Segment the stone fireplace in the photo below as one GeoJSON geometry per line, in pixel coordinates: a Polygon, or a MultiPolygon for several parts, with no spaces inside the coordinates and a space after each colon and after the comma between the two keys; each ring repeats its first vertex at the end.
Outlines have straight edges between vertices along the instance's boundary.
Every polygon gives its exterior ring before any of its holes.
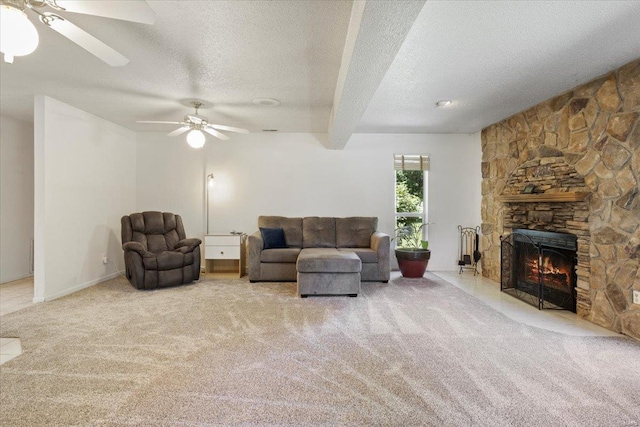
{"type": "Polygon", "coordinates": [[[541,145],[535,152],[535,158],[525,162],[516,169],[507,180],[503,191],[497,200],[503,203],[501,224],[504,236],[518,229],[534,230],[567,234],[577,236],[577,264],[575,270],[577,277],[575,293],[577,300],[574,310],[582,317],[588,317],[591,309],[591,302],[589,296],[590,261],[589,250],[591,242],[588,219],[589,215],[589,198],[591,193],[584,180],[574,167],[567,163],[561,150],[541,145]],[[533,186],[531,193],[525,194],[526,186],[533,186]]]}
{"type": "Polygon", "coordinates": [[[501,238],[518,229],[558,232],[575,235],[577,239],[576,294],[578,315],[612,330],[640,338],[640,305],[632,304],[631,289],[640,290],[640,59],[613,72],[482,130],[482,275],[500,281],[501,265],[501,238]]]}

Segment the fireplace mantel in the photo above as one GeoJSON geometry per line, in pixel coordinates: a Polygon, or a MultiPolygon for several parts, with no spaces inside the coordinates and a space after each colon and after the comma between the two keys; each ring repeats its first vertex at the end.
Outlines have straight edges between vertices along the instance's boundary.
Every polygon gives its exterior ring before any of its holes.
{"type": "Polygon", "coordinates": [[[496,198],[497,201],[507,203],[527,203],[550,202],[577,202],[582,201],[591,193],[587,192],[558,192],[556,193],[523,194],[509,195],[503,195],[496,198]]]}

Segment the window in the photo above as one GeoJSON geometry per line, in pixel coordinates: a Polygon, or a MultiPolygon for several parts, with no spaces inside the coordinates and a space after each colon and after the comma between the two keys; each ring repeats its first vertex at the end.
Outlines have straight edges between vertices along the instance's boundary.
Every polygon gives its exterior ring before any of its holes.
{"type": "MultiPolygon", "coordinates": [[[[394,157],[395,181],[395,210],[396,228],[400,228],[414,223],[418,227],[422,224],[427,222],[428,218],[428,205],[427,201],[429,160],[429,156],[417,155],[396,155],[394,157]]],[[[423,227],[420,232],[422,235],[419,240],[428,240],[428,232],[427,227],[423,227]]],[[[396,241],[396,246],[402,246],[403,242],[396,241]]]]}

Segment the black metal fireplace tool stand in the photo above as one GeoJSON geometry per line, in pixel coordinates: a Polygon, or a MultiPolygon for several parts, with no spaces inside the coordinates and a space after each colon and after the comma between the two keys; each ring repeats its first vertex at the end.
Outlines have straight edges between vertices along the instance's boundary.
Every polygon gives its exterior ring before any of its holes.
{"type": "Polygon", "coordinates": [[[459,258],[458,263],[460,275],[464,269],[469,269],[474,272],[474,276],[478,274],[477,265],[481,257],[479,250],[479,243],[480,227],[463,227],[459,224],[458,228],[459,236],[459,258]]]}

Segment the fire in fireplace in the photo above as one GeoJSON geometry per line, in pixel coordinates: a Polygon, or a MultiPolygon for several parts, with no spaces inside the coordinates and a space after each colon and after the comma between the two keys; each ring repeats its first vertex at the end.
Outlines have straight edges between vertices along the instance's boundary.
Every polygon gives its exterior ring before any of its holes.
{"type": "Polygon", "coordinates": [[[541,274],[547,286],[569,293],[571,292],[571,275],[573,267],[565,257],[552,253],[546,253],[542,260],[542,268],[540,268],[540,262],[537,256],[530,256],[522,261],[524,268],[524,273],[522,279],[531,282],[537,282],[541,274]]]}
{"type": "Polygon", "coordinates": [[[502,238],[502,259],[501,290],[526,301],[541,308],[558,308],[570,310],[575,312],[575,289],[576,277],[575,272],[577,245],[577,236],[569,234],[521,229],[515,229],[512,234],[502,238]]]}

